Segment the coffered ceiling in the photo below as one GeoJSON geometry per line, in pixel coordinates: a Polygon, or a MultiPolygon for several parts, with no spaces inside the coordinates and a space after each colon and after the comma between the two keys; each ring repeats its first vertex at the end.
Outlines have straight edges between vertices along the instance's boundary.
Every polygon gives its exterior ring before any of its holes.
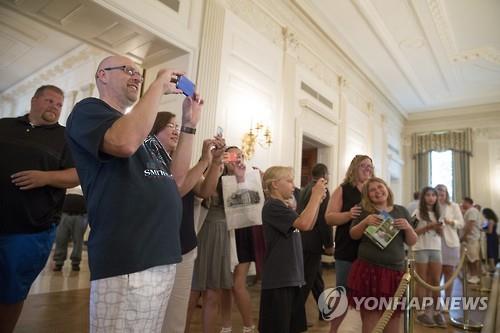
{"type": "Polygon", "coordinates": [[[500,102],[500,1],[495,0],[291,0],[316,22],[318,27],[352,59],[387,96],[408,113],[495,103],[500,102]]]}
{"type": "Polygon", "coordinates": [[[56,31],[32,20],[16,13],[0,7],[0,78],[0,92],[25,78],[78,46],[81,42],[62,33],[56,31]]]}
{"type": "MultiPolygon", "coordinates": [[[[98,5],[90,0],[0,0],[0,75],[2,79],[0,83],[0,93],[84,43],[87,43],[114,54],[126,54],[144,67],[152,66],[168,58],[174,58],[185,52],[162,39],[98,5]]],[[[165,6],[169,6],[176,1],[165,1],[165,6]]]]}
{"type": "MultiPolygon", "coordinates": [[[[500,103],[500,0],[288,0],[300,8],[336,44],[352,59],[394,104],[400,106],[403,113],[413,113],[441,109],[500,103]]],[[[127,54],[143,65],[154,65],[159,59],[172,58],[183,53],[183,51],[117,15],[88,0],[0,0],[0,93],[16,83],[85,42],[113,53],[127,54]]],[[[166,0],[166,6],[172,5],[166,0]]]]}

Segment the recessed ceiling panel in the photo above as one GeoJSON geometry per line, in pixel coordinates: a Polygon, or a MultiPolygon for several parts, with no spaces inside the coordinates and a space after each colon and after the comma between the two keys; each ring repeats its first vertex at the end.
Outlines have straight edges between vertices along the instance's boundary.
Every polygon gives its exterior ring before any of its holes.
{"type": "Polygon", "coordinates": [[[115,48],[119,46],[129,40],[136,38],[140,35],[133,27],[125,25],[119,22],[116,22],[101,34],[94,38],[103,43],[109,47],[115,48]]]}
{"type": "Polygon", "coordinates": [[[470,49],[482,48],[487,46],[494,47],[500,52],[500,1],[496,0],[482,0],[478,1],[462,0],[443,0],[444,6],[450,25],[451,31],[453,34],[453,38],[456,44],[457,51],[460,52],[470,49]]]}
{"type": "Polygon", "coordinates": [[[85,42],[114,54],[124,54],[128,55],[140,64],[148,63],[148,65],[165,62],[168,57],[179,56],[187,52],[176,47],[135,24],[89,0],[0,0],[0,75],[2,79],[0,83],[0,92],[20,81],[79,46],[85,42]]]}
{"type": "Polygon", "coordinates": [[[74,15],[84,6],[80,0],[67,0],[63,1],[49,1],[46,6],[43,7],[38,10],[39,14],[53,21],[58,24],[63,24],[66,19],[72,15],[74,15]]]}
{"type": "Polygon", "coordinates": [[[0,76],[2,79],[0,82],[0,92],[1,92],[35,72],[80,45],[81,42],[66,35],[56,31],[4,7],[0,7],[0,17],[2,20],[0,24],[0,76]]]}
{"type": "Polygon", "coordinates": [[[460,106],[500,102],[500,90],[498,84],[500,80],[500,1],[496,0],[471,1],[467,0],[355,0],[347,1],[311,0],[313,8],[304,0],[296,0],[297,4],[307,11],[312,20],[316,20],[318,24],[366,74],[375,83],[383,86],[381,90],[398,105],[402,105],[406,112],[413,112],[460,106]]]}
{"type": "Polygon", "coordinates": [[[5,69],[27,53],[31,48],[30,46],[20,41],[10,38],[10,36],[6,35],[2,32],[0,32],[0,71],[5,69]]]}

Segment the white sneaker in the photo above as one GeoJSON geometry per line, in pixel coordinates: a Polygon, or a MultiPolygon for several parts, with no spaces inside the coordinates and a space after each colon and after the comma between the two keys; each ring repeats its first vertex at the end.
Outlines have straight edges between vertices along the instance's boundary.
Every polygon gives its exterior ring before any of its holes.
{"type": "Polygon", "coordinates": [[[478,284],[480,282],[480,278],[477,276],[472,276],[466,280],[468,281],[466,282],[473,284],[478,284]]]}
{"type": "Polygon", "coordinates": [[[255,330],[255,325],[251,325],[253,326],[247,327],[244,326],[242,330],[242,333],[253,333],[257,332],[255,330]]]}

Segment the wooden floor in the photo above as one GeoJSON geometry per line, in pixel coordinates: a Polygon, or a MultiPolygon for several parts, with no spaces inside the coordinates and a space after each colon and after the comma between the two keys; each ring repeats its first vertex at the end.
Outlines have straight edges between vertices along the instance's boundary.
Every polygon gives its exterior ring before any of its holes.
{"type": "MultiPolygon", "coordinates": [[[[88,332],[89,275],[85,253],[85,257],[82,263],[80,272],[71,272],[68,261],[62,272],[52,272],[52,262],[50,261],[33,286],[26,302],[15,332],[22,333],[30,333],[34,332],[45,333],[62,333],[69,332],[73,333],[88,332]]],[[[318,311],[312,297],[308,300],[307,309],[308,320],[314,325],[307,331],[312,333],[329,332],[329,322],[318,321],[318,311]]],[[[351,310],[343,324],[343,332],[360,332],[359,314],[351,310]]],[[[259,301],[260,285],[256,284],[249,287],[252,299],[254,316],[257,323],[259,301]]],[[[462,332],[449,326],[448,329],[430,329],[414,324],[414,332],[418,333],[429,332],[462,332]]],[[[334,268],[325,268],[324,273],[324,278],[328,288],[334,284],[334,268]]],[[[197,309],[191,327],[191,332],[201,332],[200,309],[197,309]]],[[[241,332],[241,318],[237,310],[233,308],[233,332],[241,332]]],[[[473,320],[481,322],[484,316],[484,312],[475,312],[471,314],[473,320]]],[[[457,279],[454,287],[455,291],[460,292],[460,283],[457,279]]],[[[478,295],[478,291],[471,291],[474,295],[478,295]]]]}

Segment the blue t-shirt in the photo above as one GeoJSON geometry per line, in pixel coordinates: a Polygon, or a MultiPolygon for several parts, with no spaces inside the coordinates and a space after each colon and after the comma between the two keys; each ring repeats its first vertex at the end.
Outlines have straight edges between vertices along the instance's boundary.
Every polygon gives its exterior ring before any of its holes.
{"type": "Polygon", "coordinates": [[[142,144],[134,154],[126,159],[109,155],[100,150],[106,131],[123,115],[100,99],[87,98],[76,104],[67,121],[67,140],[73,155],[87,205],[90,232],[88,244],[89,264],[92,280],[133,273],[157,266],[177,263],[181,261],[181,252],[179,231],[182,214],[182,202],[174,180],[166,166],[151,149],[151,145],[142,144]]]}

